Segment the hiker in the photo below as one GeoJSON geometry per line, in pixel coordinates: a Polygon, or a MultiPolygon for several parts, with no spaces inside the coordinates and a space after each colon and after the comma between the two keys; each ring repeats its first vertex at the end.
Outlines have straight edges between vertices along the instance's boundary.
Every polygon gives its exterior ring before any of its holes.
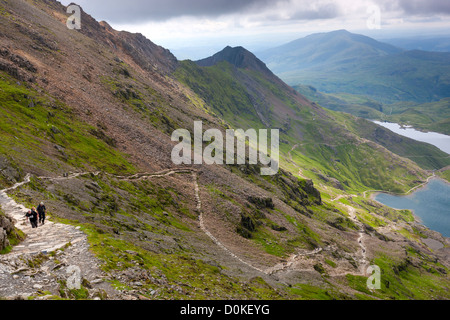
{"type": "Polygon", "coordinates": [[[29,218],[31,215],[31,210],[27,210],[29,211],[26,213],[25,212],[26,222],[28,222],[29,218]]]}
{"type": "Polygon", "coordinates": [[[37,228],[38,226],[38,213],[37,213],[35,208],[33,207],[31,210],[30,209],[26,215],[27,219],[28,217],[31,224],[32,228],[37,228]]]}
{"type": "Polygon", "coordinates": [[[43,224],[42,225],[46,222],[45,221],[46,208],[43,202],[41,202],[37,208],[37,211],[39,215],[39,223],[43,224]]]}

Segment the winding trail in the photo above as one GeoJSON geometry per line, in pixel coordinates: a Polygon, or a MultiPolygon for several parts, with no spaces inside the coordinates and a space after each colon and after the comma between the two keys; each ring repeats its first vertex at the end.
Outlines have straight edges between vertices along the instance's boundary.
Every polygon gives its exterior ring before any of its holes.
{"type": "MultiPolygon", "coordinates": [[[[23,182],[18,183],[12,187],[0,191],[0,202],[5,212],[18,221],[16,226],[28,235],[27,240],[14,248],[12,252],[0,258],[4,260],[10,257],[33,253],[46,252],[51,252],[63,247],[68,243],[75,243],[79,241],[86,241],[86,235],[75,227],[48,221],[45,225],[34,230],[48,230],[43,237],[47,241],[37,242],[31,231],[31,227],[25,223],[24,214],[26,209],[23,205],[19,205],[12,199],[8,196],[6,192],[16,189],[30,182],[31,175],[27,174],[23,182]]],[[[267,275],[272,275],[279,272],[288,270],[303,271],[311,271],[311,269],[303,269],[295,268],[295,263],[305,258],[319,254],[323,251],[323,248],[317,248],[311,251],[307,251],[299,252],[290,256],[287,261],[279,263],[274,266],[264,269],[259,268],[244,260],[231,251],[222,243],[205,227],[204,216],[198,181],[198,174],[197,170],[189,168],[182,168],[178,169],[169,169],[157,172],[148,173],[140,173],[129,176],[120,176],[107,173],[102,173],[119,180],[136,181],[151,178],[165,177],[176,174],[191,174],[196,204],[196,210],[199,216],[199,225],[201,230],[219,247],[227,254],[248,267],[267,275]]],[[[361,275],[365,275],[365,266],[367,265],[366,250],[364,243],[364,237],[363,226],[357,219],[354,208],[345,204],[351,217],[361,228],[357,241],[361,249],[362,263],[357,274],[361,275]]],[[[54,177],[38,176],[40,180],[57,181],[72,179],[87,175],[92,175],[97,176],[103,172],[97,171],[95,172],[83,172],[66,174],[62,176],[54,177]]],[[[339,196],[332,201],[337,200],[343,196],[339,196]]],[[[348,274],[353,272],[344,272],[342,275],[348,274]]],[[[333,276],[341,275],[341,274],[334,274],[333,276]]]]}
{"type": "Polygon", "coordinates": [[[221,248],[228,254],[242,263],[255,270],[266,274],[268,273],[266,271],[256,267],[240,258],[223,245],[220,241],[209,232],[205,226],[203,217],[203,213],[201,200],[199,194],[199,189],[197,172],[193,171],[192,174],[194,186],[195,196],[197,204],[196,208],[199,214],[199,221],[201,230],[217,245],[221,248]]]}
{"type": "MultiPolygon", "coordinates": [[[[18,183],[12,187],[0,191],[0,203],[3,209],[6,213],[17,221],[16,226],[18,228],[28,235],[26,240],[19,245],[15,246],[12,252],[3,257],[15,255],[30,254],[36,254],[42,252],[51,252],[63,247],[68,243],[74,243],[82,240],[84,234],[77,229],[73,231],[74,227],[49,221],[44,225],[35,230],[41,231],[46,230],[51,230],[53,231],[34,233],[30,225],[25,222],[24,214],[27,209],[22,205],[18,205],[13,199],[8,196],[6,192],[11,191],[29,183],[31,177],[28,173],[23,182],[18,183]],[[47,240],[41,242],[35,243],[37,237],[47,240]],[[71,235],[78,235],[79,237],[74,239],[71,235]]],[[[196,203],[196,209],[199,214],[199,222],[201,230],[218,246],[224,250],[229,255],[251,268],[262,273],[266,273],[265,271],[252,265],[240,258],[232,252],[207,230],[204,223],[202,205],[199,193],[198,176],[196,169],[169,169],[152,173],[140,173],[129,176],[122,176],[105,173],[104,174],[120,180],[131,181],[138,181],[150,178],[165,177],[175,174],[192,174],[192,178],[196,203]]],[[[87,175],[92,175],[97,176],[103,172],[97,171],[95,172],[83,172],[66,174],[62,176],[54,177],[40,176],[36,177],[41,180],[52,181],[59,181],[72,179],[87,175]]]]}
{"type": "Polygon", "coordinates": [[[301,178],[308,179],[307,177],[303,176],[303,173],[301,167],[297,165],[298,164],[294,161],[293,161],[291,152],[292,152],[299,146],[300,146],[299,144],[295,144],[288,153],[289,161],[291,163],[299,170],[298,173],[298,174],[301,178]]]}
{"type": "Polygon", "coordinates": [[[360,228],[359,232],[359,236],[357,240],[361,250],[361,256],[362,258],[361,263],[359,268],[360,274],[365,274],[365,270],[366,270],[369,263],[367,259],[367,250],[364,244],[364,235],[365,237],[364,227],[362,223],[357,219],[356,213],[356,209],[353,207],[349,205],[344,204],[344,205],[348,210],[348,212],[351,218],[360,228]]]}
{"type": "MultiPolygon", "coordinates": [[[[357,218],[356,214],[356,210],[353,206],[345,205],[351,218],[360,228],[358,235],[357,241],[360,248],[359,256],[362,258],[357,259],[359,262],[359,267],[357,272],[348,271],[340,272],[336,272],[330,275],[331,277],[344,276],[348,274],[362,276],[366,276],[366,272],[369,262],[367,259],[367,250],[365,246],[364,241],[365,234],[363,225],[357,218]]],[[[277,273],[281,271],[291,270],[300,271],[311,271],[311,269],[306,269],[296,268],[295,264],[305,258],[321,253],[322,251],[332,249],[331,247],[329,248],[317,248],[312,251],[294,254],[289,257],[286,262],[280,263],[274,266],[267,269],[266,273],[271,275],[277,273]]],[[[331,201],[335,201],[343,197],[353,196],[351,195],[340,195],[331,201]]]]}

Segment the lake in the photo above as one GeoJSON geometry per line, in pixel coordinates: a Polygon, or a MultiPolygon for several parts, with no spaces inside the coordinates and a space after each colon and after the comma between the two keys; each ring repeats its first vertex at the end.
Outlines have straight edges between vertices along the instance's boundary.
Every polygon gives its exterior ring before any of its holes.
{"type": "Polygon", "coordinates": [[[415,140],[425,142],[433,145],[437,147],[446,153],[450,154],[450,136],[438,133],[432,132],[422,132],[410,127],[402,127],[396,123],[383,122],[377,121],[373,121],[373,122],[390,130],[400,135],[408,137],[415,140]]]}
{"type": "Polygon", "coordinates": [[[440,232],[444,237],[450,237],[450,184],[438,178],[432,178],[428,184],[408,195],[401,196],[383,193],[380,193],[375,196],[375,200],[388,206],[397,209],[408,209],[413,210],[415,215],[421,219],[422,223],[430,229],[440,232]]]}

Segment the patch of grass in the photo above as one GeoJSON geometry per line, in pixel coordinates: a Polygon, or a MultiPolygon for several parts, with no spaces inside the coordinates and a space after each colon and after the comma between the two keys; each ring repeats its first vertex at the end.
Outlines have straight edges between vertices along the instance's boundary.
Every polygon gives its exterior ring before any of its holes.
{"type": "Polygon", "coordinates": [[[135,171],[134,167],[129,163],[125,156],[91,133],[96,129],[78,120],[73,111],[62,103],[37,92],[23,85],[19,85],[10,77],[0,72],[0,98],[2,102],[0,109],[2,116],[0,120],[0,133],[2,137],[2,143],[0,147],[0,154],[13,158],[16,163],[26,164],[50,171],[58,171],[63,167],[71,166],[87,170],[96,169],[112,173],[130,173],[135,171]],[[58,156],[54,156],[52,150],[57,150],[58,156]],[[41,152],[47,149],[51,151],[41,152]]]}
{"type": "Polygon", "coordinates": [[[325,259],[325,263],[332,267],[332,268],[336,268],[337,264],[333,261],[328,259],[325,259]]]}
{"type": "MultiPolygon", "coordinates": [[[[222,268],[192,257],[188,253],[174,254],[159,254],[147,251],[126,241],[115,238],[111,235],[97,232],[96,228],[91,225],[85,224],[81,229],[87,233],[94,253],[103,263],[101,267],[106,272],[125,270],[139,264],[140,269],[148,271],[154,279],[159,279],[158,283],[164,283],[159,285],[149,280],[144,283],[140,290],[158,290],[158,298],[165,299],[179,299],[187,296],[191,299],[213,299],[226,297],[264,299],[278,299],[282,297],[275,289],[268,285],[261,279],[253,279],[245,284],[238,280],[226,275],[221,272],[222,268]],[[173,286],[183,289],[173,290],[173,286]],[[137,253],[132,255],[127,252],[131,251],[137,253]]],[[[125,290],[132,289],[127,284],[115,279],[112,283],[115,287],[125,290]]]]}
{"type": "Polygon", "coordinates": [[[440,171],[436,174],[440,177],[450,183],[450,169],[448,169],[446,170],[440,171]]]}
{"type": "Polygon", "coordinates": [[[332,289],[326,289],[310,285],[311,284],[301,284],[299,283],[289,288],[289,291],[294,294],[299,296],[299,299],[304,300],[332,300],[345,298],[345,296],[341,294],[337,293],[332,289]]]}
{"type": "Polygon", "coordinates": [[[369,290],[366,285],[367,277],[348,275],[346,277],[349,286],[365,294],[383,299],[408,300],[449,299],[450,280],[445,275],[450,271],[432,258],[410,248],[406,251],[408,254],[407,258],[394,260],[390,257],[383,254],[374,259],[372,264],[380,267],[381,273],[381,288],[378,290],[369,290]]]}

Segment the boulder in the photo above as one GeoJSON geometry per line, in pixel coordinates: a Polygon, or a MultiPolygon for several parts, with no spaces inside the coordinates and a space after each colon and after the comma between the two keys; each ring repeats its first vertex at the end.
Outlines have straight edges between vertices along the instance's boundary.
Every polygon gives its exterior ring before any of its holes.
{"type": "Polygon", "coordinates": [[[7,237],[7,233],[5,229],[1,228],[0,229],[0,251],[4,250],[4,249],[10,245],[9,241],[7,237]]]}
{"type": "Polygon", "coordinates": [[[2,178],[12,184],[18,182],[21,178],[21,174],[20,170],[12,161],[7,158],[3,156],[0,156],[0,179],[2,178]]]}
{"type": "Polygon", "coordinates": [[[14,230],[14,223],[11,219],[0,213],[0,251],[4,250],[4,249],[10,245],[10,243],[8,239],[8,235],[14,230]]]}

